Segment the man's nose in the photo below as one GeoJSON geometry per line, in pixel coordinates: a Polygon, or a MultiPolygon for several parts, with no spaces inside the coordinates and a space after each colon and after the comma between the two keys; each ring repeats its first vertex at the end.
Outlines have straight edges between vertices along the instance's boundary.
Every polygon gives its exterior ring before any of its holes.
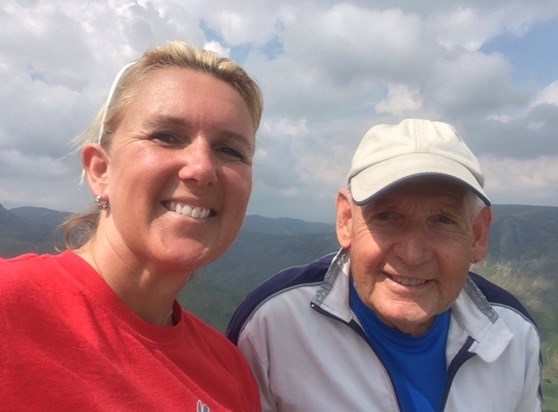
{"type": "Polygon", "coordinates": [[[398,237],[395,241],[393,249],[398,258],[399,258],[409,265],[417,265],[429,260],[432,256],[432,250],[426,228],[422,225],[418,224],[410,225],[400,232],[398,237]]]}

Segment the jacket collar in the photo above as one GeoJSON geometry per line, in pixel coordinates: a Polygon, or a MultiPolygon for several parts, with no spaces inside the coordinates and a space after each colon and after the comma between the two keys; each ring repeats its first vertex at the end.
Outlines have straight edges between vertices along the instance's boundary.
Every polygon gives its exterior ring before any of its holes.
{"type": "MultiPolygon", "coordinates": [[[[469,335],[475,341],[469,350],[487,362],[492,362],[498,358],[508,345],[514,335],[472,280],[468,278],[466,284],[451,309],[452,317],[448,340],[448,352],[457,352],[469,335]]],[[[341,249],[333,258],[325,275],[324,280],[311,302],[333,316],[347,323],[356,318],[349,307],[349,283],[350,263],[347,250],[341,249]]]]}
{"type": "Polygon", "coordinates": [[[353,319],[353,315],[349,305],[349,271],[350,267],[348,254],[345,249],[340,249],[338,253],[334,256],[326,273],[323,282],[312,300],[312,303],[332,315],[348,323],[353,319]]]}
{"type": "Polygon", "coordinates": [[[486,362],[492,362],[496,360],[505,349],[513,338],[513,334],[504,321],[498,314],[472,280],[468,278],[465,286],[452,308],[452,319],[475,341],[469,351],[475,353],[486,362]]]}

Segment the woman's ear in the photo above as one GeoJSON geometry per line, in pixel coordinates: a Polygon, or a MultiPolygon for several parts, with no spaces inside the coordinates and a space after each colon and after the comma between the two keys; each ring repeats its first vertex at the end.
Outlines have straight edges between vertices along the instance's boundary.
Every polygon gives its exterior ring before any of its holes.
{"type": "Polygon", "coordinates": [[[94,195],[103,195],[105,192],[108,185],[108,160],[105,152],[99,144],[87,144],[82,151],[82,164],[87,177],[87,180],[91,190],[94,195]]]}
{"type": "Polygon", "coordinates": [[[337,208],[336,231],[338,241],[342,248],[346,249],[350,247],[351,243],[352,223],[352,200],[351,195],[348,189],[341,189],[338,194],[336,204],[337,208]]]}

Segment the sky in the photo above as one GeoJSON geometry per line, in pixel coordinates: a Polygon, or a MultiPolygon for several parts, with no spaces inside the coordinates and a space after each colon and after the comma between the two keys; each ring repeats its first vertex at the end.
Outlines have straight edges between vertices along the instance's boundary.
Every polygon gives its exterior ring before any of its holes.
{"type": "Polygon", "coordinates": [[[494,204],[517,204],[558,206],[558,1],[538,0],[405,1],[255,0],[172,0],[132,1],[0,0],[0,204],[7,208],[30,206],[77,212],[90,206],[94,198],[87,187],[79,185],[81,170],[79,157],[70,142],[90,125],[105,98],[116,71],[151,47],[177,38],[215,51],[237,61],[260,85],[266,102],[254,160],[254,185],[248,213],[271,217],[287,217],[333,223],[337,190],[345,185],[352,155],[364,133],[375,124],[398,123],[405,118],[424,118],[451,123],[478,157],[485,174],[485,188],[494,204]]]}

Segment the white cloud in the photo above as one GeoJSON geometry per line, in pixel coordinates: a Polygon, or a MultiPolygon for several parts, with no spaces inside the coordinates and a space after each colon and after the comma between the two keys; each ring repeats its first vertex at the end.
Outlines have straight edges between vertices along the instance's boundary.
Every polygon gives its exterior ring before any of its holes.
{"type": "Polygon", "coordinates": [[[0,177],[7,177],[6,172],[10,170],[16,170],[19,176],[29,178],[55,178],[66,174],[68,171],[61,162],[57,159],[45,156],[27,156],[16,150],[9,150],[0,152],[0,177]]]}
{"type": "Polygon", "coordinates": [[[203,48],[207,50],[212,51],[223,57],[230,57],[230,50],[232,49],[224,47],[221,43],[220,43],[214,40],[213,40],[204,44],[203,48]]]}
{"type": "Polygon", "coordinates": [[[537,94],[531,106],[535,106],[543,104],[548,104],[558,106],[558,81],[555,81],[546,87],[537,94]]]}
{"type": "Polygon", "coordinates": [[[450,54],[433,62],[429,76],[424,87],[424,94],[430,105],[434,105],[441,111],[449,115],[459,116],[464,114],[468,116],[474,113],[487,115],[496,111],[508,104],[515,104],[516,100],[520,98],[520,93],[514,90],[510,80],[511,66],[502,55],[486,55],[479,52],[450,54]]]}
{"type": "MultiPolygon", "coordinates": [[[[502,35],[523,36],[535,26],[551,19],[558,28],[558,3],[545,0],[472,0],[465,4],[456,0],[410,1],[322,0],[267,2],[215,0],[119,0],[76,2],[57,0],[4,0],[0,6],[0,82],[0,161],[4,167],[0,175],[0,202],[6,206],[32,205],[75,210],[92,199],[87,188],[77,188],[80,169],[76,156],[64,160],[71,139],[88,125],[104,100],[114,74],[127,62],[138,57],[148,47],[178,38],[237,59],[262,87],[265,101],[264,119],[258,134],[258,148],[255,160],[255,185],[250,211],[266,215],[302,217],[312,220],[332,219],[336,189],[344,184],[352,153],[364,132],[375,123],[398,122],[403,116],[431,117],[455,124],[482,159],[488,159],[487,180],[496,201],[558,205],[555,162],[558,155],[555,133],[558,127],[558,71],[548,67],[552,80],[519,86],[513,82],[518,69],[504,53],[486,54],[481,47],[502,35]]],[[[548,61],[532,62],[546,69],[548,61]]]]}
{"type": "Polygon", "coordinates": [[[199,11],[199,15],[209,27],[220,34],[226,43],[234,46],[249,44],[259,47],[264,45],[273,39],[283,22],[289,19],[290,7],[287,2],[258,2],[242,0],[233,2],[226,0],[205,1],[199,11]]]}
{"type": "Polygon", "coordinates": [[[486,177],[486,190],[494,203],[500,204],[515,203],[557,206],[558,190],[558,157],[544,156],[532,159],[497,158],[493,156],[480,158],[486,177]]]}
{"type": "Polygon", "coordinates": [[[389,113],[395,116],[401,116],[408,112],[418,111],[422,108],[423,102],[418,90],[411,90],[408,86],[400,84],[393,85],[389,84],[388,89],[387,98],[379,102],[375,107],[378,113],[389,113]]]}
{"type": "Polygon", "coordinates": [[[493,8],[470,5],[466,7],[461,5],[451,10],[434,14],[429,18],[430,22],[429,26],[436,32],[441,44],[451,50],[458,48],[464,48],[471,52],[478,51],[486,41],[504,32],[511,32],[517,35],[522,35],[527,31],[534,18],[533,13],[534,7],[522,7],[516,3],[493,8]]]}
{"type": "Polygon", "coordinates": [[[408,73],[411,69],[416,74],[427,65],[427,61],[436,50],[436,45],[428,33],[417,15],[406,13],[397,9],[378,10],[357,7],[348,3],[339,3],[328,9],[301,11],[290,26],[285,27],[284,46],[286,53],[294,59],[324,72],[334,84],[346,85],[366,79],[374,78],[378,81],[388,78],[392,80],[401,76],[408,78],[408,73]]]}

